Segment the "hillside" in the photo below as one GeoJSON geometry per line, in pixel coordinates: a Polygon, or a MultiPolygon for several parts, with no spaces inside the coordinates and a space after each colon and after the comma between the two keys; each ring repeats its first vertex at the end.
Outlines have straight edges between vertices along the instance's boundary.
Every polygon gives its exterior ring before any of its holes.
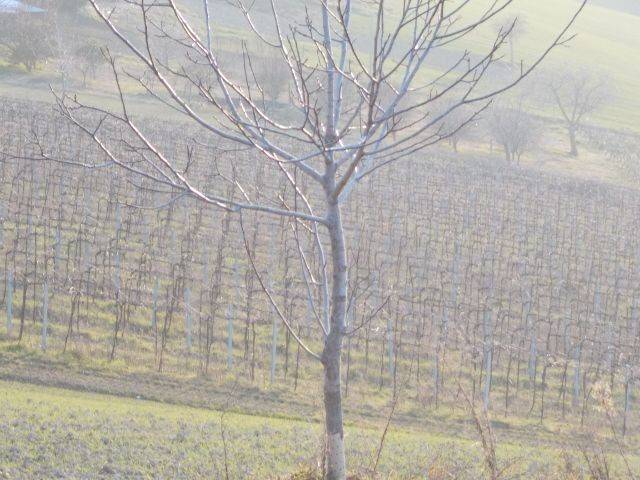
{"type": "MultiPolygon", "coordinates": [[[[640,65],[634,59],[640,49],[640,18],[637,14],[637,2],[617,0],[612,3],[608,1],[590,2],[571,31],[577,35],[568,46],[556,49],[546,62],[544,70],[557,70],[567,65],[581,67],[605,74],[610,78],[616,96],[609,106],[591,120],[595,124],[612,128],[638,130],[640,123],[640,99],[637,94],[637,80],[640,76],[640,65]]],[[[517,15],[522,25],[522,33],[514,42],[515,58],[527,61],[536,57],[565,23],[577,6],[577,0],[542,0],[532,1],[516,0],[509,10],[492,24],[492,28],[486,28],[468,39],[448,47],[452,56],[464,48],[480,53],[493,38],[497,27],[517,15]]],[[[28,73],[19,67],[13,67],[2,61],[0,53],[0,96],[22,99],[51,100],[49,85],[60,88],[60,75],[56,73],[56,61],[50,61],[36,72],[28,73]]],[[[212,2],[213,22],[217,42],[232,55],[239,54],[239,39],[250,40],[244,20],[223,0],[212,2]]],[[[91,13],[88,8],[79,20],[62,26],[65,35],[94,40],[99,44],[106,44],[112,41],[110,35],[100,23],[90,19],[91,13]]],[[[72,89],[104,101],[113,96],[113,86],[108,72],[105,71],[85,88],[78,79],[72,89]]],[[[356,4],[353,23],[358,34],[366,38],[370,29],[370,6],[356,4]]],[[[257,24],[272,26],[267,3],[257,2],[251,10],[257,24]]],[[[286,0],[278,3],[283,14],[283,20],[293,19],[289,12],[301,12],[298,1],[286,0]]],[[[191,18],[202,17],[200,2],[190,0],[185,4],[191,18]]],[[[130,30],[134,27],[135,10],[127,10],[128,14],[122,16],[123,27],[130,30]]],[[[487,2],[472,2],[468,8],[468,15],[476,15],[487,2]]],[[[445,67],[437,57],[427,66],[438,70],[445,67]]],[[[549,107],[545,114],[557,118],[555,110],[549,107]]],[[[313,5],[310,1],[310,12],[313,13],[313,5]]]]}
{"type": "Polygon", "coordinates": [[[107,0],[94,18],[84,0],[32,0],[51,9],[0,18],[0,480],[42,478],[129,478],[299,480],[637,480],[640,472],[640,154],[638,65],[631,62],[640,47],[639,18],[629,0],[591,3],[566,39],[563,26],[583,4],[575,0],[357,0],[347,21],[338,0],[323,4],[317,0],[255,0],[244,14],[262,42],[253,40],[231,0],[209,0],[212,31],[203,26],[203,0],[107,0]],[[495,17],[491,12],[501,2],[514,8],[495,17]],[[527,67],[551,50],[536,73],[527,67]],[[123,40],[119,45],[98,18],[123,40]],[[503,45],[505,27],[514,35],[503,45]]]}

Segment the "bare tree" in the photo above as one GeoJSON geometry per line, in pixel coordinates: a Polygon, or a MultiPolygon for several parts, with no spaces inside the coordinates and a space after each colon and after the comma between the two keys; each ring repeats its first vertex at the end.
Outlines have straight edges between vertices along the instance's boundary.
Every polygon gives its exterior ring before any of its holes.
{"type": "Polygon", "coordinates": [[[604,77],[581,68],[580,70],[568,70],[561,74],[552,78],[549,82],[549,87],[552,93],[555,103],[560,111],[568,132],[570,147],[570,155],[578,156],[577,134],[587,117],[602,107],[611,96],[610,82],[604,77]]]}
{"type": "MultiPolygon", "coordinates": [[[[468,122],[467,120],[471,112],[468,107],[453,109],[443,120],[440,126],[444,132],[447,132],[448,141],[454,152],[457,153],[460,142],[474,138],[474,130],[477,126],[477,122],[468,122]]],[[[449,111],[451,107],[451,104],[447,104],[442,107],[442,111],[449,111]]]]}
{"type": "MultiPolygon", "coordinates": [[[[246,19],[246,32],[275,51],[281,68],[287,71],[292,92],[291,107],[285,112],[270,108],[251,55],[243,45],[237,57],[243,62],[240,74],[223,66],[214,47],[215,27],[210,21],[208,1],[204,0],[205,26],[196,23],[175,0],[160,3],[146,0],[129,0],[104,6],[100,0],[89,0],[99,18],[137,61],[139,69],[122,68],[113,56],[108,57],[121,103],[118,111],[81,103],[76,97],[57,95],[60,112],[90,138],[108,161],[84,166],[114,165],[140,176],[141,182],[169,198],[165,204],[186,196],[237,215],[243,232],[244,211],[286,217],[296,232],[303,284],[316,321],[322,352],[314,351],[301,335],[254,262],[257,253],[245,241],[247,255],[257,279],[274,312],[303,351],[322,364],[326,437],[326,479],[346,479],[341,382],[341,355],[343,339],[351,333],[345,319],[348,307],[348,263],[342,207],[356,186],[378,170],[444,140],[457,130],[437,128],[445,117],[460,108],[471,108],[459,128],[474,120],[495,96],[509,89],[533,71],[554,47],[567,41],[566,33],[584,6],[583,2],[563,29],[517,77],[486,89],[481,80],[497,61],[512,29],[501,30],[485,52],[472,56],[465,48],[446,70],[434,77],[424,72],[432,52],[466,39],[509,7],[513,0],[495,1],[475,18],[470,11],[471,0],[451,4],[443,0],[412,0],[391,6],[381,1],[371,6],[372,15],[358,20],[371,22],[368,30],[358,25],[359,38],[354,37],[352,0],[300,4],[299,11],[287,11],[286,18],[300,18],[285,24],[277,1],[272,0],[259,22],[253,17],[254,10],[238,0],[232,13],[246,19]],[[133,115],[135,106],[125,92],[125,82],[136,82],[163,106],[177,111],[200,128],[202,144],[208,136],[250,154],[250,163],[267,166],[288,185],[287,195],[254,188],[233,154],[209,166],[216,171],[213,184],[191,174],[190,163],[161,148],[133,115]],[[157,39],[170,39],[182,57],[165,64],[156,53],[157,39]],[[123,7],[129,23],[137,12],[138,28],[125,30],[120,21],[123,7]],[[197,103],[186,98],[180,93],[186,83],[200,95],[197,103]],[[448,98],[450,107],[433,116],[433,104],[448,98]],[[343,92],[349,89],[357,93],[357,102],[345,106],[343,92]],[[124,144],[127,155],[118,155],[116,146],[124,144]],[[157,80],[155,88],[145,80],[151,76],[157,80]]],[[[43,146],[42,156],[52,159],[43,146]]]]}
{"type": "Polygon", "coordinates": [[[280,60],[277,50],[265,45],[261,43],[258,51],[255,55],[255,62],[257,65],[256,72],[257,78],[259,83],[264,86],[264,94],[267,100],[274,102],[278,101],[284,92],[288,90],[289,86],[290,74],[287,68],[280,60]]]}
{"type": "Polygon", "coordinates": [[[82,82],[84,87],[86,87],[88,78],[95,79],[96,76],[100,67],[106,64],[105,56],[103,54],[99,45],[94,42],[90,41],[76,48],[74,54],[79,69],[82,75],[82,82]]]}
{"type": "Polygon", "coordinates": [[[532,116],[528,114],[524,107],[522,97],[516,101],[506,102],[502,102],[494,106],[489,113],[486,123],[489,133],[493,139],[502,146],[507,163],[519,163],[523,154],[533,146],[538,138],[538,129],[532,116]]]}

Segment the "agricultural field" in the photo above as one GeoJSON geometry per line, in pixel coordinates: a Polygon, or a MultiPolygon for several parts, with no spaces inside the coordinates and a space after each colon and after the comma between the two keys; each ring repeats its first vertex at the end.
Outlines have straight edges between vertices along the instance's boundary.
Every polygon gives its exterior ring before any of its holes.
{"type": "MultiPolygon", "coordinates": [[[[5,434],[0,441],[0,453],[5,460],[1,471],[4,478],[282,478],[294,471],[302,473],[316,471],[318,446],[322,441],[322,429],[316,422],[197,408],[47,387],[39,387],[2,381],[0,385],[0,396],[4,407],[0,415],[0,424],[5,434]]],[[[476,441],[423,432],[419,429],[393,429],[388,432],[384,450],[377,456],[381,432],[376,428],[347,426],[347,435],[351,439],[349,455],[365,474],[373,470],[385,478],[447,478],[445,472],[453,472],[459,479],[474,479],[481,475],[483,459],[476,441]]],[[[570,452],[540,450],[518,444],[504,443],[499,451],[500,463],[514,462],[508,470],[542,479],[568,461],[578,464],[579,456],[570,452]]],[[[633,468],[638,465],[639,458],[631,457],[633,468]]],[[[612,468],[620,468],[614,461],[612,468]]]]}
{"type": "Polygon", "coordinates": [[[640,151],[637,62],[630,62],[640,47],[640,17],[634,2],[411,0],[404,2],[266,2],[107,0],[34,0],[32,4],[0,2],[0,479],[185,478],[320,480],[428,479],[491,480],[637,480],[640,476],[640,151]]]}
{"type": "MultiPolygon", "coordinates": [[[[504,170],[479,159],[456,160],[448,150],[440,150],[419,177],[400,170],[371,182],[350,206],[353,221],[346,226],[352,248],[354,293],[349,324],[354,326],[343,353],[345,410],[352,426],[367,426],[367,435],[354,434],[354,464],[365,469],[388,419],[393,429],[380,461],[380,473],[415,476],[441,457],[451,441],[465,449],[460,458],[445,459],[474,479],[483,454],[466,402],[485,402],[493,419],[502,457],[527,458],[518,468],[529,468],[530,455],[521,450],[532,442],[575,454],[595,434],[615,460],[617,452],[608,439],[612,427],[629,452],[639,445],[637,371],[640,335],[638,296],[640,249],[637,236],[618,237],[617,231],[631,231],[640,211],[640,191],[608,183],[544,174],[530,168],[504,170]],[[388,456],[401,450],[410,456],[403,471],[388,456]],[[373,206],[390,203],[393,195],[397,206],[380,217],[373,206]],[[357,285],[375,279],[362,293],[357,285]]],[[[257,269],[293,322],[295,330],[315,350],[318,331],[300,279],[295,273],[296,241],[286,223],[245,216],[244,236],[237,220],[184,200],[146,216],[140,206],[150,201],[118,170],[61,169],[60,164],[31,160],[33,144],[20,140],[31,130],[61,149],[74,147],[73,159],[82,162],[99,153],[67,127],[49,129],[52,113],[15,102],[2,110],[2,128],[13,133],[14,158],[2,164],[3,326],[0,341],[0,377],[16,383],[4,383],[5,424],[20,423],[6,449],[31,435],[16,412],[33,409],[36,420],[61,415],[61,424],[91,411],[115,433],[123,428],[137,398],[163,403],[143,403],[153,413],[135,414],[141,424],[120,455],[150,457],[136,448],[164,448],[166,436],[142,440],[150,428],[166,435],[205,435],[207,448],[220,449],[220,412],[253,413],[257,424],[229,421],[238,442],[262,428],[286,444],[297,444],[300,468],[316,468],[321,390],[315,379],[322,371],[278,321],[242,249],[246,241],[257,269]],[[86,400],[65,401],[87,391],[122,396],[121,400],[89,395],[97,408],[75,412],[86,400]],[[203,429],[181,419],[191,415],[182,405],[196,407],[203,429]],[[23,382],[48,386],[43,394],[23,382]],[[305,442],[285,440],[303,435],[305,442]]],[[[222,474],[220,456],[189,450],[180,442],[163,464],[131,465],[120,456],[110,461],[105,451],[88,464],[74,456],[51,468],[63,475],[92,476],[74,461],[100,472],[119,471],[121,475],[181,476],[170,458],[184,466],[184,478],[222,474]]],[[[283,475],[299,467],[289,459],[276,466],[277,447],[248,462],[236,451],[234,469],[244,464],[255,477],[283,475]]],[[[156,135],[178,152],[188,147],[160,123],[156,135]]],[[[217,145],[192,150],[194,164],[223,149],[217,145]]],[[[261,171],[262,195],[278,195],[275,183],[261,171]]],[[[30,461],[16,455],[6,471],[24,473],[30,461]]],[[[89,429],[69,438],[91,444],[89,429]]],[[[537,474],[553,467],[534,460],[531,469],[537,474]]]]}

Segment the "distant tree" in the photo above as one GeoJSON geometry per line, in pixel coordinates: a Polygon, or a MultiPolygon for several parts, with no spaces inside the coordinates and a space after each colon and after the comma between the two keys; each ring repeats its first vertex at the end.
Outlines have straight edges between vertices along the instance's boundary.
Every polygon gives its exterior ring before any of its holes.
{"type": "Polygon", "coordinates": [[[577,134],[587,117],[602,107],[610,97],[610,83],[606,78],[583,69],[578,70],[568,70],[556,76],[552,76],[549,82],[549,87],[553,96],[553,100],[560,111],[568,132],[570,147],[570,155],[578,156],[577,134]]]}
{"type": "Polygon", "coordinates": [[[255,73],[263,88],[263,92],[266,99],[276,102],[287,89],[290,78],[290,73],[279,57],[279,51],[261,44],[259,49],[255,56],[257,67],[255,73]]]}
{"type": "Polygon", "coordinates": [[[56,24],[55,33],[55,48],[53,65],[59,74],[63,91],[67,91],[71,87],[77,62],[74,53],[74,46],[77,41],[77,36],[73,30],[63,28],[58,24],[56,24]]]}
{"type": "Polygon", "coordinates": [[[83,86],[86,87],[88,78],[95,79],[98,69],[102,66],[106,64],[106,60],[99,45],[92,41],[90,41],[76,48],[74,54],[78,67],[82,75],[83,81],[83,86]]]}
{"type": "Polygon", "coordinates": [[[442,107],[442,111],[449,111],[442,123],[440,127],[447,135],[449,146],[457,153],[460,142],[470,139],[473,135],[473,131],[476,125],[476,119],[472,112],[467,108],[462,107],[452,108],[455,105],[447,104],[442,107]]]}
{"type": "Polygon", "coordinates": [[[539,137],[539,131],[531,115],[525,111],[522,99],[512,102],[507,102],[496,105],[490,111],[486,121],[488,131],[493,140],[502,146],[507,162],[512,163],[519,163],[522,156],[525,152],[531,149],[539,137]]]}
{"type": "Polygon", "coordinates": [[[4,47],[8,54],[7,60],[13,65],[23,65],[30,72],[34,70],[38,64],[46,61],[55,54],[55,37],[52,24],[49,20],[49,16],[44,14],[20,13],[18,14],[4,15],[0,16],[0,47],[4,47]]]}

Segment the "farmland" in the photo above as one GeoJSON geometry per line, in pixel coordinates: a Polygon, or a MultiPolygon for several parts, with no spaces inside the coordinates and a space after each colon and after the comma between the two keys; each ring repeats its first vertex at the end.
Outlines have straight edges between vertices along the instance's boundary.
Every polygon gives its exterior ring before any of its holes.
{"type": "MultiPolygon", "coordinates": [[[[0,452],[5,460],[2,471],[6,478],[24,477],[39,478],[127,478],[138,477],[169,478],[225,478],[225,471],[232,478],[276,478],[297,470],[302,473],[316,468],[318,445],[321,441],[321,427],[314,422],[243,414],[180,406],[73,391],[0,382],[0,396],[4,407],[0,415],[0,423],[5,434],[0,442],[0,452]]],[[[425,474],[437,478],[446,471],[455,472],[459,478],[472,479],[481,474],[482,459],[474,441],[406,429],[391,432],[377,470],[384,478],[424,478],[425,474]]],[[[562,453],[535,451],[520,444],[504,444],[500,451],[501,458],[521,458],[511,470],[515,472],[537,472],[535,478],[544,478],[566,460],[562,453]]],[[[373,467],[380,433],[377,429],[348,426],[347,435],[353,439],[349,452],[364,474],[373,467]]],[[[573,462],[580,462],[575,454],[573,462]]]]}
{"type": "Polygon", "coordinates": [[[640,45],[638,16],[632,3],[532,2],[432,1],[386,2],[270,3],[108,1],[94,10],[76,0],[54,4],[41,0],[39,9],[16,12],[0,3],[0,357],[0,478],[240,478],[301,480],[444,479],[636,480],[640,472],[640,143],[637,130],[637,65],[629,62],[640,45]]]}
{"type": "MultiPolygon", "coordinates": [[[[345,350],[345,410],[360,425],[369,425],[375,438],[398,395],[405,399],[394,408],[394,424],[410,425],[424,418],[424,429],[446,444],[452,424],[461,424],[463,443],[475,441],[464,398],[485,403],[502,426],[496,435],[508,443],[525,439],[562,445],[576,431],[608,438],[609,422],[627,445],[638,445],[638,391],[634,385],[640,345],[639,305],[640,245],[636,236],[619,236],[619,231],[631,231],[640,211],[640,192],[606,183],[549,175],[528,169],[505,169],[477,159],[458,160],[440,149],[417,177],[400,170],[371,182],[351,206],[354,221],[346,227],[352,244],[353,297],[349,323],[353,329],[345,350]],[[390,205],[392,195],[397,206],[378,216],[374,205],[390,205]]],[[[316,349],[317,328],[300,280],[294,272],[296,242],[287,223],[245,216],[244,237],[237,220],[185,200],[148,214],[140,206],[152,201],[135,188],[134,180],[111,169],[61,169],[61,164],[32,160],[34,144],[24,140],[34,131],[62,149],[74,147],[72,158],[79,162],[99,154],[70,128],[47,128],[52,122],[45,106],[24,117],[25,104],[14,104],[3,110],[3,129],[14,132],[14,156],[3,163],[3,325],[1,347],[4,378],[221,410],[232,401],[234,412],[258,412],[294,436],[299,421],[318,422],[318,366],[279,324],[241,247],[246,241],[258,269],[301,337],[316,349]],[[276,247],[265,231],[278,238],[276,247]]],[[[175,137],[159,123],[155,132],[176,152],[187,148],[185,136],[175,137]]],[[[263,175],[262,195],[285,199],[291,193],[263,175]]],[[[193,149],[194,169],[223,148],[218,145],[193,149]]],[[[310,463],[318,429],[313,427],[299,457],[310,463]]],[[[251,170],[251,160],[236,154],[236,164],[251,170]]],[[[290,462],[269,473],[292,471],[290,462]]],[[[140,472],[160,471],[157,466],[140,466],[140,472]]],[[[221,469],[205,462],[196,468],[221,469]]],[[[53,390],[45,395],[76,395],[53,390]]],[[[116,416],[115,429],[126,420],[116,416]]]]}

